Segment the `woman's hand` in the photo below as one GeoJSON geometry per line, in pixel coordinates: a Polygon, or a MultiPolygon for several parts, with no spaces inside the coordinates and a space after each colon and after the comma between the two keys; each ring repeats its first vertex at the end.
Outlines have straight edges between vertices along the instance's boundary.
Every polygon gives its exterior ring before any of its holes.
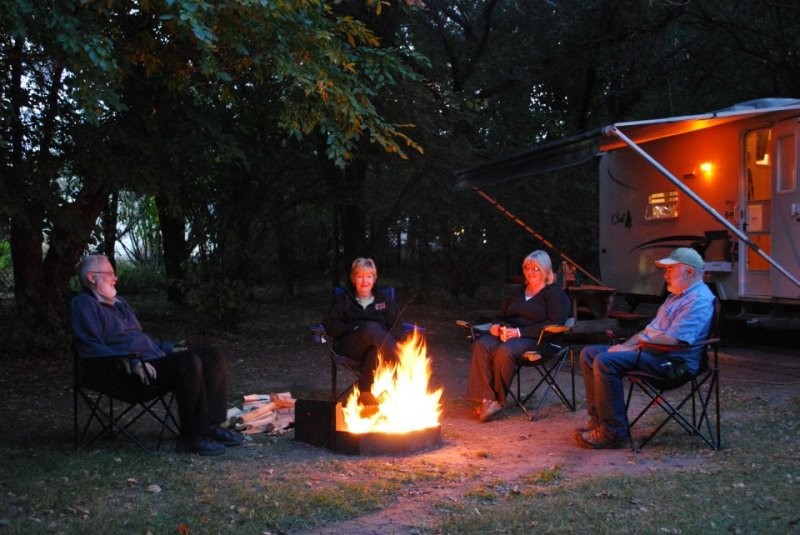
{"type": "Polygon", "coordinates": [[[521,337],[521,331],[515,327],[499,326],[499,337],[502,343],[512,339],[521,337]]]}

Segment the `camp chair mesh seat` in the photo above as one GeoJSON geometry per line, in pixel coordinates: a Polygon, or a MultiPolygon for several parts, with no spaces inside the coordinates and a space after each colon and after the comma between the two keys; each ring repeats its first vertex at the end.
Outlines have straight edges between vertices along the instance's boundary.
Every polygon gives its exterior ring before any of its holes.
{"type": "Polygon", "coordinates": [[[179,432],[179,424],[173,412],[173,402],[174,394],[171,389],[158,385],[144,385],[137,376],[127,374],[122,368],[122,358],[85,359],[80,357],[73,349],[73,424],[74,444],[75,450],[87,447],[102,437],[113,438],[122,435],[147,453],[154,454],[158,452],[167,433],[177,436],[179,432]],[[158,434],[154,445],[150,446],[134,432],[133,426],[138,423],[141,429],[147,419],[154,424],[158,434]],[[82,415],[87,409],[89,415],[82,415]]]}
{"type": "MultiPolygon", "coordinates": [[[[313,343],[326,346],[331,365],[331,401],[336,402],[344,398],[359,381],[361,377],[360,367],[361,363],[357,360],[337,352],[334,348],[334,340],[326,331],[323,323],[317,323],[310,327],[313,343]],[[340,390],[338,386],[339,368],[343,369],[351,375],[351,380],[348,385],[340,390]]],[[[406,321],[403,325],[404,332],[408,333],[412,331],[425,332],[425,328],[406,321]]],[[[386,287],[382,289],[391,300],[395,301],[395,289],[391,287],[386,287]]],[[[337,286],[333,291],[335,298],[345,290],[337,286]]]]}
{"type": "MultiPolygon", "coordinates": [[[[550,392],[553,391],[569,410],[575,411],[575,397],[574,353],[572,347],[568,344],[575,318],[569,318],[564,325],[551,325],[544,328],[540,333],[537,343],[537,350],[525,352],[517,361],[510,383],[506,387],[506,392],[514,401],[531,421],[536,421],[550,392]],[[521,376],[523,368],[534,368],[538,373],[538,380],[535,385],[528,393],[523,395],[521,376]],[[568,361],[570,366],[570,396],[568,397],[557,381],[557,377],[568,361]],[[525,406],[543,385],[545,389],[533,414],[525,406]],[[549,346],[547,351],[542,351],[545,345],[549,346]]],[[[473,324],[459,319],[455,324],[467,330],[467,339],[471,342],[488,333],[491,323],[473,324]]]]}
{"type": "Polygon", "coordinates": [[[646,351],[652,354],[661,354],[668,360],[670,353],[680,352],[699,347],[702,348],[700,369],[696,375],[685,373],[675,378],[667,379],[638,370],[631,371],[627,375],[629,386],[626,401],[626,410],[630,415],[632,395],[635,389],[641,392],[648,398],[646,404],[632,419],[629,415],[629,440],[632,451],[639,451],[671,421],[681,426],[689,435],[698,437],[714,450],[721,448],[720,433],[719,370],[718,357],[720,302],[715,300],[712,321],[711,338],[692,345],[683,345],[675,346],[643,343],[639,345],[639,352],[646,351]],[[663,417],[637,445],[634,441],[632,430],[654,406],[663,409],[663,417]]]}

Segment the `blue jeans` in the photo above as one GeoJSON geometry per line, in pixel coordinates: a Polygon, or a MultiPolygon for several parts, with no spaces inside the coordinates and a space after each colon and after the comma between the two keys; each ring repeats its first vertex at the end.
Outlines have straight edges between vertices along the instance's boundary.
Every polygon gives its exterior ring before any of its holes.
{"type": "Polygon", "coordinates": [[[622,380],[629,372],[635,369],[658,375],[665,376],[664,370],[665,358],[642,352],[637,363],[637,351],[607,352],[608,345],[592,345],[584,348],[580,354],[580,364],[584,381],[587,411],[592,422],[601,426],[606,437],[626,437],[628,433],[628,424],[625,403],[625,392],[622,380]]]}

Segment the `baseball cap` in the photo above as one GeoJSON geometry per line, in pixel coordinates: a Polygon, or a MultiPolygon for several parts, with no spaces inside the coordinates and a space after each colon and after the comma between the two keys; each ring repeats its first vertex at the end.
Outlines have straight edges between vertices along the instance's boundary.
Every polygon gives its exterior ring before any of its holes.
{"type": "Polygon", "coordinates": [[[663,267],[680,263],[685,264],[698,269],[704,269],[704,260],[698,252],[691,248],[685,247],[675,249],[667,258],[655,261],[658,267],[663,267]]]}

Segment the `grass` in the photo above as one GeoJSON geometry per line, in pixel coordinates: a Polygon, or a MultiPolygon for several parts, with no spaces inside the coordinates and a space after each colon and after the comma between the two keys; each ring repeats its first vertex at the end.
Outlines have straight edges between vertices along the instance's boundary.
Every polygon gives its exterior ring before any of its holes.
{"type": "Polygon", "coordinates": [[[678,432],[661,435],[658,446],[668,455],[700,456],[706,460],[680,469],[646,474],[568,479],[559,465],[533,472],[513,482],[496,478],[481,482],[475,472],[466,473],[419,458],[400,459],[333,457],[282,437],[245,447],[220,458],[208,459],[167,454],[154,458],[122,444],[76,453],[61,443],[3,444],[0,468],[0,533],[175,533],[187,528],[191,533],[283,533],[327,525],[376,512],[403,496],[459,481],[466,483],[459,497],[432,502],[439,514],[436,526],[419,527],[421,533],[576,533],[800,533],[800,402],[794,398],[778,411],[764,396],[745,389],[724,389],[727,412],[736,417],[723,418],[726,448],[717,453],[690,445],[678,432]]]}
{"type": "MultiPolygon", "coordinates": [[[[474,489],[467,493],[463,502],[449,511],[438,527],[442,533],[568,533],[585,532],[608,533],[800,533],[800,401],[793,398],[785,409],[777,410],[768,404],[765,398],[742,389],[725,391],[726,407],[739,414],[737,418],[723,420],[729,446],[716,454],[709,451],[707,462],[688,470],[582,479],[571,482],[560,477],[558,468],[537,472],[521,479],[522,488],[513,493],[500,486],[474,489]]],[[[684,435],[668,432],[659,436],[659,447],[679,453],[687,448],[684,435]]]]}
{"type": "MultiPolygon", "coordinates": [[[[187,533],[293,533],[373,515],[403,502],[423,503],[434,517],[420,518],[414,509],[400,522],[415,526],[418,533],[800,533],[800,398],[791,389],[761,384],[733,386],[723,380],[722,450],[716,453],[669,427],[640,456],[647,459],[677,459],[669,469],[610,475],[577,477],[563,461],[506,479],[491,475],[491,464],[498,459],[489,448],[475,448],[452,462],[434,461],[422,455],[399,458],[363,458],[343,456],[293,441],[290,435],[259,440],[214,459],[166,453],[154,458],[121,441],[74,453],[69,442],[71,401],[63,363],[31,365],[23,358],[4,362],[0,382],[5,392],[0,421],[0,535],[40,533],[187,533]]],[[[278,361],[284,346],[292,349],[307,332],[290,324],[311,324],[311,319],[276,313],[255,320],[246,332],[262,336],[253,340],[232,336],[221,341],[244,346],[239,352],[270,356],[251,359],[236,369],[240,379],[278,376],[291,367],[296,375],[313,374],[315,368],[300,360],[278,361]]],[[[448,433],[447,441],[458,444],[473,440],[467,433],[448,433]]],[[[155,327],[164,333],[176,330],[166,314],[155,327]]],[[[442,313],[440,333],[449,328],[453,314],[442,313]]],[[[425,311],[426,322],[432,323],[434,316],[425,311]]],[[[309,318],[317,312],[309,306],[309,318]]],[[[237,393],[250,390],[237,386],[237,393]]]]}

